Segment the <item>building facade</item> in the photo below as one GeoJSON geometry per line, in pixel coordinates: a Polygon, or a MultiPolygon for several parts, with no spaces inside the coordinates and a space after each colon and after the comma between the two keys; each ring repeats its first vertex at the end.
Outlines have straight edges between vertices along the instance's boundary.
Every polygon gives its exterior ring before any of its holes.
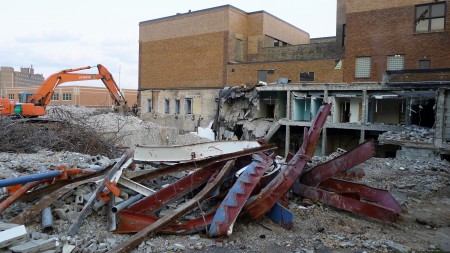
{"type": "Polygon", "coordinates": [[[342,47],[336,43],[336,37],[317,40],[311,40],[308,33],[264,11],[248,13],[229,5],[208,9],[197,11],[141,22],[139,26],[139,82],[141,117],[162,124],[170,124],[186,131],[192,131],[198,126],[206,127],[216,117],[218,96],[220,89],[230,86],[253,85],[259,82],[275,82],[281,77],[295,82],[304,81],[334,82],[343,80],[343,71],[339,66],[342,47]]]}
{"type": "MultiPolygon", "coordinates": [[[[98,108],[110,108],[114,103],[106,87],[101,87],[65,85],[57,86],[56,88],[49,105],[67,105],[82,106],[98,108]]],[[[5,97],[7,97],[11,100],[18,102],[19,100],[18,94],[21,92],[34,92],[38,87],[11,87],[5,89],[5,97]]],[[[129,107],[137,103],[137,90],[131,89],[121,89],[121,91],[127,101],[129,107]]]]}
{"type": "MultiPolygon", "coordinates": [[[[197,126],[207,126],[211,120],[215,120],[215,130],[219,138],[225,137],[252,138],[260,137],[262,125],[270,125],[260,121],[260,125],[252,123],[261,118],[279,126],[273,141],[286,152],[294,151],[302,137],[303,131],[317,111],[322,102],[333,103],[332,115],[324,128],[320,149],[322,153],[332,152],[338,147],[349,149],[363,141],[388,131],[397,131],[405,125],[415,125],[435,129],[433,143],[413,144],[429,151],[432,155],[448,155],[450,138],[450,103],[448,90],[450,82],[450,26],[448,1],[412,0],[337,0],[336,37],[310,39],[307,33],[264,11],[248,13],[229,5],[147,21],[140,23],[139,80],[141,117],[192,131],[197,126]],[[255,93],[247,89],[257,84],[263,84],[255,93]],[[244,86],[236,91],[227,87],[244,86]]],[[[398,151],[398,145],[384,145],[380,155],[388,156],[398,151]]]]}
{"type": "Polygon", "coordinates": [[[32,66],[29,68],[21,68],[20,71],[14,71],[14,68],[10,67],[0,67],[0,97],[6,97],[5,90],[6,88],[15,87],[30,87],[39,86],[44,80],[43,74],[35,74],[32,66]]]}

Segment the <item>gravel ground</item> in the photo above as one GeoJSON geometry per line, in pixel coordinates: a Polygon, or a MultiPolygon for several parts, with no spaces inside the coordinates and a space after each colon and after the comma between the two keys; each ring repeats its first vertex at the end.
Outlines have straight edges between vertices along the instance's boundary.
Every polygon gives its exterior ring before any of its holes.
{"type": "MultiPolygon", "coordinates": [[[[445,161],[437,161],[433,163],[405,160],[378,158],[372,158],[361,165],[366,176],[360,181],[372,186],[390,190],[405,210],[397,223],[393,224],[385,223],[352,214],[317,203],[304,207],[301,197],[291,195],[289,209],[295,214],[296,220],[292,230],[287,230],[265,218],[250,220],[244,217],[238,220],[230,237],[210,239],[203,233],[187,235],[158,235],[148,239],[132,252],[172,252],[176,251],[197,252],[272,252],[276,251],[291,252],[378,252],[441,250],[450,250],[450,208],[449,163],[445,161]]],[[[93,244],[111,247],[127,239],[130,235],[116,235],[106,230],[106,217],[99,211],[90,216],[81,228],[78,235],[73,237],[65,237],[65,232],[71,223],[70,217],[67,221],[57,218],[54,222],[55,227],[49,236],[57,236],[63,243],[78,245],[79,252],[93,244]]],[[[13,172],[14,160],[24,165],[25,172],[15,171],[16,175],[37,170],[31,165],[44,163],[51,167],[63,161],[80,166],[87,166],[91,160],[97,158],[75,153],[52,153],[48,151],[43,151],[36,154],[0,154],[0,166],[13,172]]],[[[0,215],[1,221],[13,217],[29,206],[29,204],[16,203],[0,215]]],[[[40,217],[36,217],[34,221],[26,226],[35,238],[46,237],[40,230],[40,217]]],[[[73,199],[69,198],[55,202],[54,208],[69,206],[73,211],[80,210],[82,205],[74,206],[73,199]]],[[[327,160],[317,157],[313,160],[327,160]]],[[[92,184],[87,190],[95,188],[92,184]]]]}

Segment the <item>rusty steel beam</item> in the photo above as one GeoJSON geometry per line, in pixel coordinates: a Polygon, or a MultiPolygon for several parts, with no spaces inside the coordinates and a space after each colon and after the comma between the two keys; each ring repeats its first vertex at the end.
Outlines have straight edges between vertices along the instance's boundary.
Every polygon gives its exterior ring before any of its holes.
{"type": "Polygon", "coordinates": [[[283,166],[279,174],[264,188],[263,188],[259,194],[249,199],[243,209],[254,219],[261,217],[271,209],[275,204],[289,189],[301,173],[304,167],[313,155],[315,151],[319,138],[321,130],[329,114],[331,108],[331,104],[325,104],[320,107],[319,111],[314,119],[308,132],[307,133],[305,128],[304,140],[300,149],[290,161],[288,164],[283,166]]]}
{"type": "Polygon", "coordinates": [[[51,193],[70,184],[86,180],[97,177],[97,176],[102,175],[112,167],[111,165],[110,167],[104,170],[98,171],[96,171],[90,174],[82,176],[77,177],[73,179],[67,180],[58,181],[38,189],[36,189],[21,196],[18,200],[18,201],[27,202],[32,201],[36,199],[51,193]]]}
{"type": "Polygon", "coordinates": [[[144,229],[132,236],[127,240],[123,242],[119,245],[109,251],[110,253],[119,252],[128,252],[132,249],[138,246],[145,238],[153,235],[157,233],[163,229],[168,225],[172,223],[177,219],[191,210],[195,206],[200,202],[204,200],[214,189],[220,185],[232,169],[235,161],[231,160],[232,161],[228,161],[214,179],[214,175],[203,189],[193,198],[184,204],[150,225],[144,229]]]}
{"type": "Polygon", "coordinates": [[[38,202],[32,205],[32,206],[25,210],[15,217],[7,221],[10,223],[20,224],[24,224],[30,221],[36,217],[42,210],[49,206],[62,196],[73,189],[83,184],[94,182],[103,178],[104,177],[100,176],[95,178],[89,178],[82,181],[78,181],[67,185],[49,194],[44,195],[38,202]]]}
{"type": "MultiPolygon", "coordinates": [[[[198,187],[207,182],[210,177],[225,164],[223,163],[216,163],[206,167],[198,170],[180,179],[173,183],[169,186],[161,189],[153,194],[140,200],[127,208],[125,210],[138,213],[147,214],[151,214],[172,201],[187,194],[198,187]]],[[[123,211],[118,213],[119,217],[120,217],[123,211]]],[[[123,222],[124,218],[119,220],[123,222]]]]}
{"type": "Polygon", "coordinates": [[[21,187],[16,191],[13,193],[6,199],[0,203],[0,212],[2,212],[6,209],[30,189],[33,188],[42,183],[42,179],[41,181],[29,182],[21,187]]]}
{"type": "MultiPolygon", "coordinates": [[[[117,233],[135,233],[140,231],[144,229],[153,223],[158,220],[156,217],[128,211],[124,211],[120,217],[119,215],[119,221],[117,229],[113,232],[117,233]]],[[[205,229],[208,225],[210,225],[214,217],[215,212],[211,212],[203,216],[191,220],[187,220],[180,223],[173,223],[169,225],[160,231],[161,233],[172,234],[184,234],[194,232],[205,229]]]]}
{"type": "Polygon", "coordinates": [[[329,191],[335,192],[341,195],[349,194],[354,195],[356,194],[360,198],[367,201],[376,203],[381,206],[394,210],[396,213],[400,213],[402,211],[402,207],[400,205],[389,192],[389,191],[372,187],[365,185],[347,181],[332,178],[325,181],[321,183],[319,187],[324,190],[329,191]]]}
{"type": "Polygon", "coordinates": [[[394,222],[397,218],[399,214],[397,211],[388,207],[384,207],[373,203],[361,201],[353,198],[340,195],[336,193],[298,183],[292,188],[293,192],[307,198],[309,198],[315,201],[319,201],[328,205],[344,210],[383,221],[394,222]]]}
{"type": "Polygon", "coordinates": [[[344,172],[349,169],[355,166],[372,157],[375,153],[374,143],[372,139],[371,141],[366,142],[343,154],[333,159],[321,164],[314,167],[309,170],[301,175],[300,179],[301,183],[307,185],[316,187],[323,181],[344,172]]]}
{"type": "Polygon", "coordinates": [[[213,236],[231,235],[234,223],[248,198],[259,181],[272,162],[271,158],[268,157],[263,154],[252,155],[254,160],[250,165],[249,164],[233,185],[215,213],[214,219],[209,230],[209,236],[213,236]]]}
{"type": "Polygon", "coordinates": [[[261,147],[254,148],[250,148],[242,151],[237,152],[210,158],[195,162],[183,163],[178,164],[170,166],[163,167],[152,170],[145,174],[133,178],[134,181],[139,182],[152,179],[160,176],[178,172],[186,170],[190,170],[198,168],[206,167],[214,163],[223,162],[252,154],[266,151],[276,149],[276,146],[273,144],[266,145],[262,145],[261,147]]]}

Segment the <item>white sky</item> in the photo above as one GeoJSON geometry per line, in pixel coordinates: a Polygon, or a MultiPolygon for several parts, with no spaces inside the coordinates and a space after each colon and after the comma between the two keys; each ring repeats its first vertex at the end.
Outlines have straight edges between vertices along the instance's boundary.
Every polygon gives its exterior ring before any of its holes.
{"type": "MultiPolygon", "coordinates": [[[[238,1],[204,0],[127,0],[79,0],[75,1],[59,0],[14,0],[3,1],[0,7],[0,66],[7,66],[14,67],[16,71],[21,67],[28,67],[32,64],[36,73],[42,73],[45,77],[65,69],[100,64],[104,65],[113,75],[117,83],[123,88],[138,88],[138,26],[139,22],[173,15],[198,10],[229,4],[242,10],[248,12],[264,10],[309,33],[312,38],[320,37],[335,36],[336,6],[336,0],[261,0],[257,1],[245,0],[238,1]]],[[[100,81],[91,83],[97,85],[102,85],[100,81]]],[[[83,85],[83,81],[71,84],[83,85]]],[[[96,68],[91,71],[85,73],[96,73],[96,68]]]]}

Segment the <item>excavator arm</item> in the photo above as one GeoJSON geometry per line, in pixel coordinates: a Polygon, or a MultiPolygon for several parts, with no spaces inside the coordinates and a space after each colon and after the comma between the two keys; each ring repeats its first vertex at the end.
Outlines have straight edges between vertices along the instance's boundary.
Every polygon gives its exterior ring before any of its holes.
{"type": "Polygon", "coordinates": [[[79,71],[93,68],[89,66],[84,67],[64,70],[57,73],[53,74],[45,80],[32,96],[28,99],[27,103],[33,103],[36,105],[46,107],[49,103],[56,87],[61,84],[67,82],[81,81],[98,80],[100,79],[104,84],[108,90],[116,106],[121,106],[119,107],[125,108],[127,103],[125,99],[118,86],[114,80],[111,73],[102,65],[97,64],[98,74],[72,73],[79,71]]]}
{"type": "Polygon", "coordinates": [[[102,80],[115,104],[121,112],[125,112],[127,108],[126,107],[127,102],[124,97],[109,71],[103,65],[97,64],[98,74],[74,73],[83,70],[94,68],[89,66],[79,68],[63,70],[48,77],[27,100],[26,103],[16,103],[6,98],[0,98],[0,115],[19,115],[27,117],[35,117],[45,115],[45,111],[46,107],[50,102],[55,89],[59,85],[66,82],[98,80],[102,80]]]}

